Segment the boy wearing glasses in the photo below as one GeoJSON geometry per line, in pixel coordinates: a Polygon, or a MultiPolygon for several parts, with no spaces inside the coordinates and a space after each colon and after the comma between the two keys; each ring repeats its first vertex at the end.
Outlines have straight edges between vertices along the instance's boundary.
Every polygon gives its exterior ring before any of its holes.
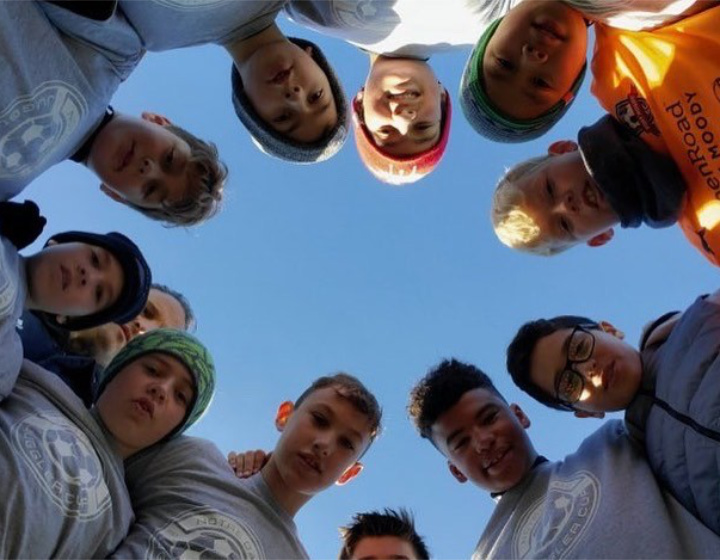
{"type": "Polygon", "coordinates": [[[597,323],[585,317],[567,316],[531,321],[520,328],[507,350],[507,367],[516,385],[540,402],[554,409],[573,411],[577,417],[603,417],[605,412],[625,410],[625,421],[631,435],[645,446],[650,466],[657,477],[683,505],[716,533],[720,535],[720,493],[717,483],[720,478],[720,430],[717,421],[720,405],[720,291],[701,297],[683,313],[669,313],[651,324],[642,337],[639,351],[622,341],[623,334],[606,322],[597,323]]]}

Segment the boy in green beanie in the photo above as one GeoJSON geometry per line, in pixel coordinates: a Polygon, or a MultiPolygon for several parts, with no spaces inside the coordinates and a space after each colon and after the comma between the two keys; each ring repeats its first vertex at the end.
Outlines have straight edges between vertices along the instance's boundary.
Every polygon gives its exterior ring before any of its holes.
{"type": "Polygon", "coordinates": [[[0,472],[13,474],[0,491],[3,506],[0,517],[5,536],[0,542],[0,558],[84,558],[107,557],[118,545],[129,529],[133,514],[124,479],[124,460],[143,449],[182,432],[200,417],[210,402],[214,388],[214,365],[206,349],[193,337],[182,331],[159,329],[132,340],[95,380],[95,405],[90,411],[58,376],[26,360],[11,393],[3,400],[0,409],[0,472]]]}

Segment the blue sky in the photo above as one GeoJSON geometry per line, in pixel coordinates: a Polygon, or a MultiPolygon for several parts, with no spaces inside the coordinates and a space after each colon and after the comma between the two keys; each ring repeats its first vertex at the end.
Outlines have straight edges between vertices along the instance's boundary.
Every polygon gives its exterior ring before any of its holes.
{"type": "MultiPolygon", "coordinates": [[[[259,153],[236,118],[230,99],[230,58],[221,47],[211,46],[148,55],[112,101],[117,110],[138,115],[143,109],[161,113],[218,146],[231,171],[223,211],[209,223],[193,229],[166,229],[111,201],[99,192],[97,180],[85,169],[71,162],[56,166],[23,193],[36,200],[49,220],[45,233],[73,229],[125,232],[141,246],[152,266],[155,279],[187,294],[199,319],[197,334],[214,353],[219,377],[218,393],[208,414],[190,433],[213,440],[223,451],[272,447],[277,439],[273,421],[277,404],[296,397],[317,376],[343,370],[358,376],[376,393],[384,408],[384,432],[365,457],[366,471],[348,486],[330,489],[309,502],[296,518],[301,535],[312,558],[335,558],[339,549],[338,526],[348,522],[354,512],[392,505],[411,508],[435,558],[469,557],[495,505],[485,492],[453,480],[440,453],[416,435],[405,413],[409,388],[442,358],[456,357],[483,367],[510,401],[518,402],[533,421],[529,432],[539,452],[554,460],[572,451],[601,421],[575,419],[537,405],[515,389],[504,368],[505,348],[519,326],[529,319],[571,312],[611,321],[635,343],[644,324],[668,310],[686,308],[697,295],[717,289],[717,271],[686,242],[679,229],[620,231],[609,245],[600,249],[579,248],[548,260],[509,251],[496,240],[488,219],[493,186],[504,168],[524,158],[543,153],[550,141],[575,137],[579,127],[594,122],[602,113],[589,92],[589,79],[563,122],[544,138],[524,145],[495,145],[477,136],[465,122],[455,96],[468,49],[433,57],[432,65],[452,95],[455,110],[448,152],[438,170],[424,181],[400,189],[377,182],[361,165],[351,137],[342,152],[325,164],[293,167],[259,153]]],[[[286,32],[319,42],[352,96],[362,84],[368,69],[367,55],[346,44],[282,23],[286,32]]]]}

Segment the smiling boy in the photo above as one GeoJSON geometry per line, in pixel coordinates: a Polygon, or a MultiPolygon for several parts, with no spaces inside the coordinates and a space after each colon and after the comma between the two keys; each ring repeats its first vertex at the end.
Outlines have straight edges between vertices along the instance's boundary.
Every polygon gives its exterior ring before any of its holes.
{"type": "Polygon", "coordinates": [[[585,317],[567,316],[529,322],[520,329],[507,350],[508,369],[517,385],[540,402],[556,409],[573,411],[576,417],[603,417],[606,412],[625,410],[625,419],[630,431],[645,447],[650,465],[660,480],[682,504],[716,533],[720,535],[720,513],[715,505],[718,498],[717,481],[720,476],[716,460],[720,443],[720,431],[716,429],[717,410],[720,405],[720,368],[717,357],[720,346],[720,292],[700,298],[681,315],[670,314],[653,323],[644,336],[639,352],[621,340],[622,334],[606,322],[597,323],[585,317]]]}
{"type": "Polygon", "coordinates": [[[339,82],[318,46],[308,41],[287,38],[273,21],[285,2],[255,0],[187,3],[158,1],[140,2],[130,0],[119,2],[120,11],[127,17],[148,51],[160,51],[212,43],[222,46],[233,59],[232,80],[232,96],[237,115],[262,151],[270,155],[295,163],[312,163],[329,158],[339,150],[347,134],[346,102],[339,82]]]}
{"type": "Polygon", "coordinates": [[[279,408],[274,424],[282,433],[268,461],[259,473],[246,480],[239,480],[231,470],[224,455],[209,441],[195,438],[180,438],[128,463],[127,481],[137,519],[130,533],[114,556],[121,558],[135,558],[147,555],[177,557],[187,550],[202,555],[271,558],[308,558],[297,533],[293,517],[314,496],[334,483],[346,483],[359,474],[362,467],[359,461],[377,435],[380,425],[381,411],[373,395],[355,378],[345,373],[317,379],[294,403],[286,401],[279,408]]]}
{"type": "Polygon", "coordinates": [[[24,308],[43,313],[49,322],[79,329],[112,321],[125,322],[135,316],[145,305],[151,281],[150,270],[141,252],[133,242],[121,234],[113,232],[105,235],[83,232],[64,232],[52,236],[43,250],[26,258],[20,256],[14,246],[0,236],[0,346],[4,358],[0,363],[1,382],[0,395],[7,395],[12,387],[23,357],[22,344],[15,327],[24,308]]]}
{"type": "Polygon", "coordinates": [[[451,359],[436,366],[411,391],[409,413],[422,437],[428,439],[445,458],[451,474],[460,482],[470,481],[498,498],[498,504],[476,547],[474,558],[540,558],[569,556],[583,558],[659,558],[713,556],[720,545],[720,539],[661,489],[640,451],[633,446],[620,421],[608,422],[583,442],[577,451],[558,462],[549,462],[537,453],[527,433],[531,421],[516,404],[508,405],[487,376],[475,367],[451,359]]]}
{"type": "Polygon", "coordinates": [[[670,226],[678,220],[685,201],[686,184],[675,162],[668,156],[654,151],[614,119],[606,115],[593,125],[580,129],[577,143],[570,141],[555,142],[548,147],[548,155],[524,161],[510,168],[500,180],[495,191],[491,216],[495,233],[503,243],[513,248],[541,255],[553,255],[580,243],[595,247],[603,245],[614,236],[613,226],[618,224],[624,228],[638,227],[643,223],[654,228],[670,226]]]}
{"type": "Polygon", "coordinates": [[[214,388],[214,367],[206,349],[189,334],[163,329],[134,339],[96,379],[95,407],[90,412],[57,376],[28,361],[24,362],[22,371],[0,410],[0,470],[13,474],[11,483],[3,485],[0,523],[5,530],[0,544],[0,556],[7,558],[84,558],[107,557],[126,534],[133,517],[131,506],[124,480],[123,460],[144,448],[180,433],[198,420],[210,401],[214,388]]]}

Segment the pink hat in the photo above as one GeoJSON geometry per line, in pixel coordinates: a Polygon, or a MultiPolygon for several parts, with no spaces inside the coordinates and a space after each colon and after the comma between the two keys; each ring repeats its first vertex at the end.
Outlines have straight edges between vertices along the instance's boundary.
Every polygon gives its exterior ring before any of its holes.
{"type": "Polygon", "coordinates": [[[389,184],[398,185],[410,184],[421,179],[433,171],[442,158],[448,143],[451,119],[451,108],[450,95],[445,91],[442,113],[440,138],[434,146],[423,152],[409,156],[393,156],[385,153],[375,144],[373,139],[363,122],[363,109],[361,103],[356,96],[352,103],[352,109],[356,144],[361,160],[368,170],[379,180],[389,184]]]}

